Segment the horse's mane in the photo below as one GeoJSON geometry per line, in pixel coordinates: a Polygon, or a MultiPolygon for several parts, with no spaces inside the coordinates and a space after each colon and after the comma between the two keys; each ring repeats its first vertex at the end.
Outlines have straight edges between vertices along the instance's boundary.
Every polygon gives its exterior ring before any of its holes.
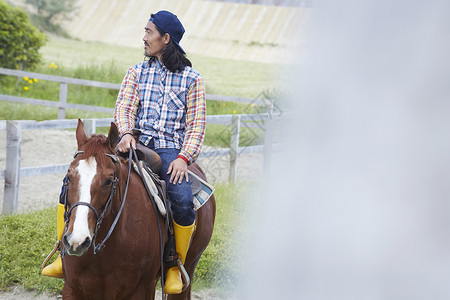
{"type": "Polygon", "coordinates": [[[107,139],[105,135],[92,135],[92,137],[90,138],[84,143],[83,148],[85,158],[94,157],[98,162],[98,163],[102,164],[107,156],[103,155],[108,152],[104,150],[109,149],[107,139]]]}

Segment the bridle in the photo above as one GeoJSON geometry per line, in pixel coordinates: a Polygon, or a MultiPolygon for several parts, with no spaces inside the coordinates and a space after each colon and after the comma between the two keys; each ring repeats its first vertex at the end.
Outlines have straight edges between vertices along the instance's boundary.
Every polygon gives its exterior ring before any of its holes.
{"type": "MultiPolygon", "coordinates": [[[[139,161],[135,150],[131,146],[129,153],[128,161],[129,161],[127,180],[121,206],[112,225],[111,226],[106,237],[102,240],[100,244],[95,244],[97,233],[104,217],[109,209],[119,181],[117,177],[117,169],[120,161],[117,155],[105,153],[106,156],[111,157],[116,167],[112,184],[111,191],[104,209],[100,216],[97,209],[90,204],[85,202],[77,202],[69,208],[67,199],[68,183],[66,179],[64,182],[64,190],[65,212],[65,225],[67,230],[71,213],[74,207],[81,205],[85,205],[93,211],[97,219],[96,226],[94,230],[93,241],[93,249],[94,255],[98,253],[104,246],[104,245],[112,233],[120,217],[126,200],[130,177],[133,160],[132,161],[133,155],[136,161],[139,161]]],[[[161,275],[162,299],[164,299],[164,279],[163,244],[161,227],[158,216],[158,212],[155,201],[151,198],[151,202],[155,213],[158,226],[161,258],[161,275]]],[[[74,160],[78,154],[83,154],[83,151],[77,150],[74,155],[74,160]]],[[[120,184],[119,186],[119,198],[121,197],[120,184]]],[[[142,170],[138,167],[139,171],[142,177],[142,170]]],[[[65,251],[61,251],[61,255],[63,256],[65,251]]]]}
{"type": "MultiPolygon", "coordinates": [[[[131,157],[131,150],[130,152],[129,163],[129,167],[125,191],[124,194],[121,206],[116,216],[114,221],[109,230],[107,235],[100,243],[96,245],[96,240],[97,234],[103,220],[104,216],[108,213],[119,182],[117,175],[117,171],[119,159],[116,155],[112,154],[105,153],[106,156],[110,157],[113,161],[116,167],[110,193],[103,210],[101,214],[99,214],[97,209],[89,203],[85,202],[78,202],[74,204],[70,207],[67,200],[68,194],[68,185],[69,181],[67,180],[64,181],[64,194],[63,194],[65,205],[65,214],[64,218],[66,229],[67,230],[72,210],[76,207],[81,205],[86,206],[91,209],[96,217],[96,224],[93,235],[93,251],[95,255],[102,249],[112,233],[119,219],[123,209],[126,199],[128,188],[131,169],[132,162],[131,157]]],[[[79,150],[74,153],[74,159],[80,154],[85,153],[79,150]]],[[[119,184],[119,197],[121,197],[120,186],[119,184]]]]}

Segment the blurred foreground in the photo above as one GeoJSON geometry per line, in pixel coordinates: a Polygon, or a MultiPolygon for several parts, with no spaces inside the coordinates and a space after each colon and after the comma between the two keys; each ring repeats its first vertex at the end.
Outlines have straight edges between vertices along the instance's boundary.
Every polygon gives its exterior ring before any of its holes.
{"type": "Polygon", "coordinates": [[[253,222],[257,240],[252,245],[246,266],[247,272],[240,294],[242,299],[359,299],[448,299],[450,292],[448,281],[450,274],[450,201],[450,167],[450,114],[449,18],[450,2],[446,1],[378,1],[326,1],[319,3],[308,42],[309,51],[305,68],[300,71],[294,85],[297,118],[291,123],[285,124],[289,139],[285,153],[274,158],[264,199],[257,199],[253,222]]]}

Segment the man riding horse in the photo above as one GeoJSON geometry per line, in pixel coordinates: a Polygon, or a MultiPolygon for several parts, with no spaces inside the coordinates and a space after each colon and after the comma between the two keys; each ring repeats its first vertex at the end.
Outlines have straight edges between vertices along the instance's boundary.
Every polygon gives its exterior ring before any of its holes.
{"type": "MultiPolygon", "coordinates": [[[[136,148],[136,141],[132,133],[133,129],[141,131],[139,142],[156,152],[161,157],[161,168],[158,175],[166,182],[168,196],[173,214],[176,251],[183,265],[195,227],[195,214],[191,186],[188,180],[187,166],[195,161],[199,154],[204,140],[206,121],[206,103],[203,79],[199,73],[195,71],[179,43],[185,31],[177,16],[167,11],[160,11],[151,16],[145,28],[145,34],[143,38],[147,60],[130,68],[123,80],[116,104],[114,118],[121,137],[118,147],[119,152],[128,152],[131,147],[136,148]]],[[[172,267],[167,271],[164,289],[166,294],[177,294],[182,292],[183,284],[178,267],[172,267]]],[[[43,269],[42,274],[48,276],[62,278],[62,264],[60,255],[55,262],[43,269]]],[[[59,203],[57,213],[57,233],[60,240],[64,230],[64,203],[59,203]]]]}

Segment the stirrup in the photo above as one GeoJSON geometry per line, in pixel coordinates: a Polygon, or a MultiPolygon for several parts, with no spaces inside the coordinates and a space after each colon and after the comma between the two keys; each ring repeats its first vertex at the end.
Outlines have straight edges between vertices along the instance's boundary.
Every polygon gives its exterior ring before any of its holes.
{"type": "Polygon", "coordinates": [[[48,262],[55,253],[59,247],[60,241],[58,240],[55,244],[54,248],[53,249],[50,253],[46,258],[41,266],[41,270],[43,270],[46,266],[48,262]]]}
{"type": "Polygon", "coordinates": [[[190,284],[190,278],[183,264],[180,259],[177,259],[177,265],[181,275],[183,284],[183,287],[181,292],[184,292],[190,284]]]}

